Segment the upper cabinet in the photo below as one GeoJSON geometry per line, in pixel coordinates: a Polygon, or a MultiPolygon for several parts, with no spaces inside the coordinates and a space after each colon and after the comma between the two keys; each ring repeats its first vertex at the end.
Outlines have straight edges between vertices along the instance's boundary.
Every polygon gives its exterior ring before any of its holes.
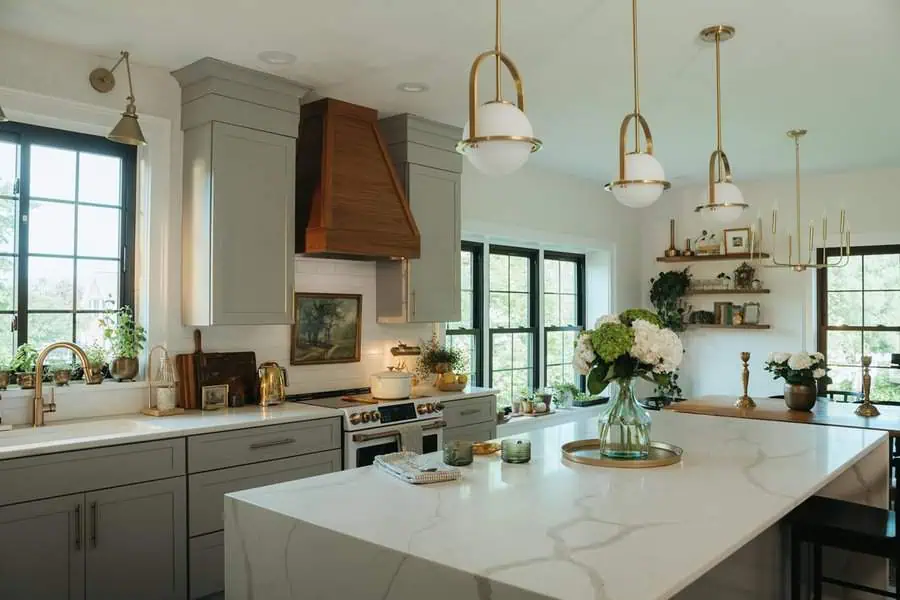
{"type": "Polygon", "coordinates": [[[411,211],[420,234],[420,256],[416,259],[380,261],[377,267],[377,314],[379,322],[446,322],[460,320],[460,288],[461,204],[460,185],[462,158],[454,149],[462,134],[460,129],[411,115],[404,114],[379,121],[379,126],[396,170],[400,174],[411,211]]]}
{"type": "Polygon", "coordinates": [[[301,98],[308,90],[291,81],[206,57],[173,73],[182,87],[182,127],[184,131],[183,246],[183,323],[191,326],[285,324],[292,322],[294,241],[295,233],[294,192],[295,149],[301,98]]]}

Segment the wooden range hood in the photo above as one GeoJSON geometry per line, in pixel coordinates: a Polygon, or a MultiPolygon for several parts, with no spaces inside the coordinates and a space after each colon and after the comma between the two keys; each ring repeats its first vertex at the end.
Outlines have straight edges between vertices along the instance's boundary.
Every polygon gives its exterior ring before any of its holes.
{"type": "Polygon", "coordinates": [[[296,252],[309,255],[355,258],[418,258],[420,254],[420,235],[404,192],[378,130],[378,115],[376,110],[327,98],[302,106],[297,151],[296,194],[296,252]]]}

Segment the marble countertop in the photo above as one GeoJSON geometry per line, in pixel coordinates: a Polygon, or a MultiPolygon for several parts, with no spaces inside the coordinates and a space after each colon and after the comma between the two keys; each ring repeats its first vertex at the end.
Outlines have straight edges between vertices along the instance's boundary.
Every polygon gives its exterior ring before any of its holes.
{"type": "Polygon", "coordinates": [[[225,553],[248,551],[234,562],[248,571],[233,574],[241,592],[286,576],[290,589],[314,589],[311,573],[336,557],[324,555],[331,543],[352,563],[351,542],[366,557],[369,548],[398,553],[413,564],[426,564],[474,577],[479,589],[513,589],[527,597],[585,600],[667,599],[674,595],[772,525],[802,501],[839,476],[886,440],[883,432],[654,412],[652,438],[684,447],[682,464],[658,469],[605,469],[562,461],[559,447],[566,441],[596,437],[595,416],[516,436],[532,440],[534,457],[529,465],[505,465],[498,456],[476,458],[460,481],[413,487],[371,466],[227,495],[226,546],[241,541],[225,553]],[[254,514],[271,515],[273,525],[262,538],[254,514]],[[372,510],[359,510],[362,499],[372,510]]]}

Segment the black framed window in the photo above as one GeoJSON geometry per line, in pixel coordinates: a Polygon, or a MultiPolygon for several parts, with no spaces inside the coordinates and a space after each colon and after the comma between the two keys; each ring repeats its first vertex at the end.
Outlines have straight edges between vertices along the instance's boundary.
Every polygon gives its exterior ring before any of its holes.
{"type": "Polygon", "coordinates": [[[498,405],[504,406],[511,404],[514,395],[533,389],[538,381],[537,362],[537,309],[538,253],[534,250],[491,245],[489,252],[489,277],[490,385],[499,390],[498,405]]]}
{"type": "MultiPolygon", "coordinates": [[[[851,247],[849,262],[845,267],[819,270],[817,274],[818,312],[818,326],[817,347],[826,357],[833,382],[830,389],[853,391],[862,391],[861,359],[864,354],[872,357],[872,400],[878,402],[900,402],[900,366],[892,363],[894,359],[900,359],[900,245],[851,247]]],[[[819,250],[819,261],[827,256],[834,262],[839,250],[833,249],[819,250]]]]}
{"type": "Polygon", "coordinates": [[[557,384],[570,383],[583,389],[584,384],[583,377],[575,372],[572,362],[575,342],[579,332],[583,330],[585,325],[585,259],[582,255],[545,251],[543,263],[543,317],[545,348],[544,359],[544,382],[549,386],[557,384]]]}
{"type": "Polygon", "coordinates": [[[483,323],[483,245],[464,241],[461,250],[461,321],[447,324],[446,334],[448,344],[460,350],[466,362],[465,369],[474,385],[483,385],[483,373],[481,355],[483,323]]]}
{"type": "Polygon", "coordinates": [[[53,341],[70,340],[84,345],[100,339],[97,319],[104,309],[133,303],[133,260],[136,178],[136,148],[99,137],[17,123],[4,123],[0,125],[0,356],[10,356],[17,345],[27,341],[39,347],[53,341]]]}

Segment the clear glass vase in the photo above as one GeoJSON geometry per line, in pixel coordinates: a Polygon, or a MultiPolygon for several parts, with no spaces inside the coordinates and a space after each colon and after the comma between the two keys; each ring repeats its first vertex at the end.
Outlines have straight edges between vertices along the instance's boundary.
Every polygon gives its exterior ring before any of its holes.
{"type": "Polygon", "coordinates": [[[647,457],[649,453],[650,441],[651,418],[648,412],[637,403],[634,391],[634,378],[617,380],[618,391],[605,412],[598,419],[598,436],[601,443],[600,450],[602,454],[611,458],[628,459],[638,459],[647,457]]]}

